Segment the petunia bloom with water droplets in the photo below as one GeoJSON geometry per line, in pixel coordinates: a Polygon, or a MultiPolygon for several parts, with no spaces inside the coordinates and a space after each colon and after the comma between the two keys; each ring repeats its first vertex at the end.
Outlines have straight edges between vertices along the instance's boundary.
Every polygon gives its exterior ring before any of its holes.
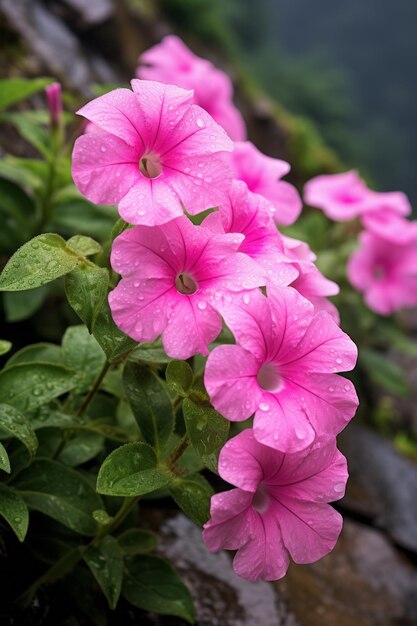
{"type": "Polygon", "coordinates": [[[232,299],[238,292],[250,290],[262,284],[262,273],[257,265],[247,255],[237,252],[243,237],[229,234],[214,235],[211,231],[201,226],[195,226],[184,216],[163,225],[154,227],[138,226],[125,231],[114,241],[111,257],[112,268],[124,277],[108,297],[113,318],[122,331],[137,341],[144,342],[152,341],[161,335],[165,351],[171,358],[186,359],[198,353],[208,354],[208,346],[219,334],[222,326],[221,317],[214,307],[219,299],[232,299]]]}
{"type": "Polygon", "coordinates": [[[285,254],[290,260],[291,265],[297,272],[297,276],[289,284],[313,304],[315,312],[323,310],[328,312],[339,325],[340,319],[338,311],[335,305],[328,300],[328,296],[333,296],[338,294],[340,290],[338,285],[335,282],[328,279],[322,274],[315,264],[316,256],[306,243],[286,236],[283,237],[285,254]]]}
{"type": "Polygon", "coordinates": [[[116,89],[86,104],[78,113],[94,124],[94,132],[89,132],[78,138],[73,151],[72,172],[75,183],[81,192],[92,202],[118,205],[120,215],[131,224],[159,225],[183,214],[184,207],[192,215],[217,205],[224,200],[231,182],[231,175],[225,159],[225,151],[230,151],[233,145],[226,133],[207,112],[193,103],[193,93],[177,87],[150,81],[132,80],[132,89],[116,89]]]}
{"type": "Polygon", "coordinates": [[[277,225],[287,226],[293,224],[298,218],[302,209],[302,201],[295,187],[289,183],[281,180],[291,169],[289,164],[285,161],[264,155],[250,142],[236,142],[233,151],[230,156],[230,160],[234,178],[245,181],[251,193],[259,195],[268,200],[270,211],[277,225]]]}
{"type": "Polygon", "coordinates": [[[365,301],[370,309],[382,315],[389,315],[400,309],[417,306],[417,240],[415,231],[411,224],[405,220],[401,227],[397,224],[388,237],[382,237],[372,232],[362,232],[359,237],[360,247],[351,256],[348,262],[347,271],[350,282],[356,289],[364,294],[365,301]]]}
{"type": "Polygon", "coordinates": [[[284,240],[275,225],[268,209],[269,203],[261,196],[249,192],[245,182],[237,180],[233,180],[227,200],[220,206],[219,210],[212,213],[203,221],[203,225],[216,232],[237,233],[244,235],[239,251],[248,255],[263,268],[266,283],[272,282],[284,287],[297,279],[299,272],[286,255],[284,247],[284,240]]]}
{"type": "Polygon", "coordinates": [[[329,553],[334,547],[342,527],[342,516],[327,503],[343,498],[348,474],[346,460],[336,447],[335,441],[294,454],[285,454],[258,443],[249,428],[227,442],[219,455],[219,475],[237,488],[211,496],[211,518],[204,526],[203,537],[208,549],[214,552],[222,549],[237,550],[233,563],[234,572],[247,580],[278,580],[287,573],[290,557],[298,564],[312,563],[329,553]]]}
{"type": "Polygon", "coordinates": [[[205,385],[213,405],[222,415],[232,421],[242,421],[254,414],[254,434],[258,441],[283,452],[295,452],[307,448],[315,439],[323,441],[338,434],[353,416],[359,403],[352,383],[336,373],[353,369],[357,356],[356,346],[337,325],[328,313],[321,311],[315,315],[312,304],[291,287],[280,288],[269,286],[267,299],[257,290],[249,294],[243,294],[238,303],[225,302],[220,310],[237,343],[216,347],[209,356],[205,372],[205,385]]]}
{"type": "Polygon", "coordinates": [[[226,131],[233,140],[239,141],[245,139],[246,135],[245,125],[242,116],[233,103],[233,89],[232,82],[228,75],[212,65],[208,60],[196,56],[184,43],[180,38],[174,35],[168,35],[158,44],[145,51],[139,58],[140,64],[137,71],[137,76],[143,79],[154,80],[193,90],[195,103],[205,109],[226,131]]]}

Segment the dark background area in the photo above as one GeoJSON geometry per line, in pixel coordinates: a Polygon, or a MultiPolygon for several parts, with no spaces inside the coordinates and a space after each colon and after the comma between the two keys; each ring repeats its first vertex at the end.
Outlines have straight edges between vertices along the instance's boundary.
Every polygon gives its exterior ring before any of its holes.
{"type": "Polygon", "coordinates": [[[380,190],[403,190],[408,193],[413,203],[417,205],[417,180],[415,176],[415,164],[417,160],[417,40],[415,33],[417,22],[417,2],[413,0],[353,0],[349,2],[336,2],[332,0],[223,0],[221,11],[225,12],[232,27],[245,62],[254,72],[267,91],[290,110],[313,120],[329,145],[334,148],[348,166],[358,166],[380,190]]]}

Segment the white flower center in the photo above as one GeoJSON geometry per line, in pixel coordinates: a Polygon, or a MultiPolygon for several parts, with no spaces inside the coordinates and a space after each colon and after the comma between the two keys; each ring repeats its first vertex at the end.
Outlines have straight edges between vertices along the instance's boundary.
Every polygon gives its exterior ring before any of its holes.
{"type": "Polygon", "coordinates": [[[269,507],[271,498],[268,493],[266,485],[262,482],[253,496],[252,505],[254,509],[261,513],[265,512],[269,507]]]}
{"type": "Polygon", "coordinates": [[[266,391],[275,392],[279,391],[282,387],[282,378],[279,372],[278,367],[275,363],[269,363],[262,365],[258,372],[257,377],[257,381],[261,388],[266,391]]]}
{"type": "Polygon", "coordinates": [[[175,282],[176,287],[178,292],[185,295],[190,295],[194,294],[197,290],[198,286],[195,280],[189,275],[185,273],[182,273],[177,275],[175,282]]]}
{"type": "Polygon", "coordinates": [[[142,156],[139,162],[139,167],[140,171],[144,176],[148,178],[153,179],[157,178],[162,172],[162,165],[160,159],[154,153],[150,153],[142,156]]]}

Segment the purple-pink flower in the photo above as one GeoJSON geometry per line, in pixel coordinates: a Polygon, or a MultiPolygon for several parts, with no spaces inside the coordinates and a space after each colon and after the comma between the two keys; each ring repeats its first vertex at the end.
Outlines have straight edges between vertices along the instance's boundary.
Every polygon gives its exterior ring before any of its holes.
{"type": "Polygon", "coordinates": [[[314,314],[313,305],[291,287],[280,288],[270,285],[267,299],[257,290],[240,296],[239,302],[224,302],[219,309],[236,340],[237,344],[217,346],[208,357],[205,373],[205,385],[213,405],[223,416],[232,421],[242,421],[254,414],[254,435],[259,442],[284,452],[295,452],[307,448],[316,438],[323,440],[340,432],[355,413],[358,403],[353,383],[335,373],[352,370],[357,358],[357,347],[325,311],[314,314]]]}
{"type": "Polygon", "coordinates": [[[355,219],[366,209],[367,203],[374,192],[368,189],[364,181],[361,179],[356,171],[353,170],[339,174],[325,175],[318,176],[312,179],[305,185],[304,192],[304,201],[309,205],[323,210],[324,214],[331,219],[335,221],[347,221],[355,219]]]}
{"type": "Polygon", "coordinates": [[[72,172],[77,187],[92,202],[106,204],[118,204],[120,214],[128,223],[152,225],[162,224],[183,214],[184,207],[192,215],[223,202],[232,178],[223,152],[232,150],[233,144],[222,128],[200,107],[192,103],[192,93],[171,85],[164,85],[156,82],[132,80],[132,89],[117,89],[86,104],[78,113],[94,124],[95,132],[89,132],[78,138],[74,146],[72,172]]]}
{"type": "Polygon", "coordinates": [[[203,533],[204,540],[210,552],[222,549],[237,550],[232,566],[238,575],[249,580],[276,580],[282,578],[287,572],[290,557],[298,564],[311,563],[323,557],[333,549],[342,528],[342,516],[327,503],[343,498],[348,474],[346,460],[336,447],[335,441],[294,454],[285,454],[272,449],[257,442],[251,429],[247,429],[227,442],[219,456],[219,475],[237,488],[211,496],[211,518],[205,525],[203,533]]]}
{"type": "Polygon", "coordinates": [[[238,250],[248,255],[263,268],[266,283],[272,282],[282,286],[288,285],[297,278],[299,272],[289,261],[285,253],[282,235],[278,231],[270,215],[268,202],[261,196],[249,192],[245,182],[237,180],[233,180],[227,201],[220,206],[219,210],[212,213],[203,221],[203,225],[216,232],[238,233],[245,236],[238,250]]]}
{"type": "Polygon", "coordinates": [[[56,127],[59,125],[62,114],[63,109],[62,104],[62,88],[60,82],[55,82],[45,87],[45,92],[47,97],[49,113],[50,113],[50,119],[52,127],[56,127]]]}
{"type": "Polygon", "coordinates": [[[110,306],[115,323],[129,336],[140,342],[149,342],[161,335],[164,348],[167,354],[173,358],[186,359],[198,353],[208,354],[208,346],[220,333],[222,325],[220,316],[213,306],[220,298],[232,299],[238,292],[252,289],[262,284],[262,273],[259,268],[248,256],[237,251],[243,236],[226,234],[216,235],[206,228],[194,225],[183,216],[160,226],[139,226],[126,230],[114,240],[111,258],[112,268],[124,277],[109,295],[110,306]]]}
{"type": "Polygon", "coordinates": [[[234,178],[244,181],[252,193],[262,196],[270,202],[270,211],[277,225],[287,226],[294,223],[301,213],[302,205],[301,199],[296,189],[289,183],[280,179],[290,171],[290,165],[284,161],[264,155],[250,142],[236,142],[230,157],[234,178]]]}
{"type": "Polygon", "coordinates": [[[246,135],[245,125],[242,116],[233,103],[233,88],[232,83],[228,75],[213,66],[210,62],[195,55],[178,36],[168,35],[158,44],[145,51],[139,58],[140,64],[137,71],[137,76],[142,79],[159,81],[163,83],[171,84],[194,91],[194,101],[208,112],[227,132],[232,139],[238,141],[245,139],[246,135]]]}
{"type": "Polygon", "coordinates": [[[334,282],[326,278],[319,270],[315,264],[316,256],[310,249],[307,243],[288,237],[284,237],[285,254],[291,261],[292,267],[297,271],[298,275],[290,284],[294,288],[314,305],[315,312],[322,310],[327,311],[339,325],[340,320],[338,311],[334,304],[328,300],[328,296],[333,296],[339,293],[339,286],[334,282]]]}
{"type": "MultiPolygon", "coordinates": [[[[410,225],[407,221],[403,226],[404,231],[400,237],[398,231],[394,237],[383,238],[372,232],[362,232],[359,237],[360,248],[352,254],[349,260],[347,269],[350,282],[358,291],[363,292],[365,301],[369,308],[382,315],[389,315],[400,309],[417,305],[417,242],[414,229],[407,230],[410,225]],[[414,232],[414,237],[406,238],[414,232]]],[[[392,235],[397,232],[393,230],[392,235]]]]}

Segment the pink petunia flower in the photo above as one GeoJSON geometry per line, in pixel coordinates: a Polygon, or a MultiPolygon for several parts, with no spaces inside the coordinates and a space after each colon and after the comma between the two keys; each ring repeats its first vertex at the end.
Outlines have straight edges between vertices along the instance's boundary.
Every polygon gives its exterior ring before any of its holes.
{"type": "Polygon", "coordinates": [[[286,286],[296,279],[299,272],[289,261],[285,253],[282,235],[278,231],[270,215],[268,202],[262,197],[248,192],[247,184],[242,181],[234,180],[229,192],[228,200],[220,206],[219,210],[212,213],[206,217],[202,224],[214,232],[233,233],[240,233],[245,237],[240,246],[239,251],[246,254],[262,266],[266,283],[270,281],[281,286],[286,286]]]}
{"type": "Polygon", "coordinates": [[[406,220],[404,217],[411,214],[411,206],[406,195],[400,192],[392,192],[390,193],[375,193],[367,211],[361,215],[361,221],[366,230],[386,240],[398,244],[406,244],[417,239],[417,222],[406,220]]]}
{"type": "Polygon", "coordinates": [[[222,549],[237,550],[233,563],[234,572],[248,580],[276,580],[282,578],[287,572],[290,557],[298,564],[315,562],[333,549],[340,533],[343,521],[341,515],[327,503],[343,498],[348,474],[345,457],[338,451],[334,440],[326,445],[291,454],[285,454],[267,447],[257,442],[252,431],[248,429],[227,442],[219,456],[219,474],[225,480],[236,486],[234,489],[214,495],[211,500],[211,518],[204,526],[203,537],[208,549],[214,552],[222,549]]]}
{"type": "Polygon", "coordinates": [[[370,191],[362,179],[361,179],[356,171],[352,170],[341,174],[325,175],[318,176],[312,179],[305,185],[304,192],[304,200],[308,205],[322,209],[325,215],[329,218],[335,221],[347,221],[352,220],[359,216],[366,208],[367,203],[375,192],[370,191]]]}
{"type": "Polygon", "coordinates": [[[284,452],[295,452],[305,449],[317,438],[323,440],[340,432],[354,415],[358,402],[353,383],[335,373],[353,369],[357,356],[356,346],[325,311],[314,314],[312,304],[291,287],[280,288],[269,286],[267,299],[258,290],[240,297],[239,302],[225,302],[219,309],[237,341],[236,345],[217,346],[208,357],[205,373],[205,384],[213,406],[230,421],[242,421],[254,414],[254,435],[259,442],[284,452]]]}
{"type": "Polygon", "coordinates": [[[89,132],[78,138],[74,146],[72,172],[77,187],[92,202],[106,204],[118,204],[120,215],[131,224],[159,225],[182,215],[184,206],[192,215],[223,202],[231,182],[229,167],[225,161],[224,152],[232,149],[232,143],[224,131],[203,109],[192,103],[192,93],[173,86],[148,81],[132,80],[132,89],[117,89],[94,100],[83,107],[78,113],[93,123],[95,132],[89,132]]]}
{"type": "Polygon", "coordinates": [[[290,183],[280,180],[284,176],[290,171],[290,165],[284,161],[263,155],[250,141],[236,142],[234,149],[230,157],[234,178],[244,181],[252,193],[260,195],[267,199],[270,204],[270,210],[276,224],[286,226],[294,223],[301,213],[302,205],[301,199],[297,191],[290,183]]]}
{"type": "Polygon", "coordinates": [[[53,128],[59,126],[63,110],[62,101],[62,88],[60,82],[55,82],[45,87],[45,91],[47,99],[51,125],[53,128]]]}
{"type": "Polygon", "coordinates": [[[359,235],[360,248],[351,255],[347,267],[348,277],[351,283],[358,291],[363,292],[365,301],[370,309],[382,315],[389,315],[402,308],[417,306],[417,238],[406,240],[405,232],[402,237],[397,236],[396,241],[392,238],[382,238],[372,232],[365,232],[359,235]]]}
{"type": "Polygon", "coordinates": [[[328,312],[333,318],[337,324],[341,323],[338,311],[334,304],[328,300],[328,296],[333,296],[338,294],[340,290],[338,285],[334,282],[326,278],[319,270],[315,264],[316,256],[310,249],[307,243],[285,236],[283,237],[285,253],[291,260],[292,266],[297,270],[298,274],[290,284],[294,288],[314,305],[315,312],[323,310],[328,312]]]}
{"type": "Polygon", "coordinates": [[[154,227],[138,226],[125,231],[114,241],[111,257],[112,268],[124,277],[108,296],[114,322],[129,336],[140,342],[154,341],[161,334],[164,348],[167,354],[173,358],[186,359],[198,353],[208,354],[208,346],[220,333],[222,325],[220,316],[213,306],[219,298],[231,299],[238,292],[252,289],[262,284],[262,274],[256,264],[247,256],[237,251],[242,240],[241,236],[224,234],[216,235],[206,228],[193,225],[186,217],[182,216],[163,225],[154,227]]]}
{"type": "Polygon", "coordinates": [[[173,84],[186,89],[194,89],[194,101],[208,112],[227,132],[232,139],[238,141],[245,139],[246,135],[245,125],[242,116],[233,103],[233,88],[232,83],[228,75],[213,66],[210,62],[195,55],[178,36],[168,35],[158,44],[145,51],[139,58],[140,64],[137,70],[137,76],[142,79],[159,81],[163,83],[173,84]]]}

